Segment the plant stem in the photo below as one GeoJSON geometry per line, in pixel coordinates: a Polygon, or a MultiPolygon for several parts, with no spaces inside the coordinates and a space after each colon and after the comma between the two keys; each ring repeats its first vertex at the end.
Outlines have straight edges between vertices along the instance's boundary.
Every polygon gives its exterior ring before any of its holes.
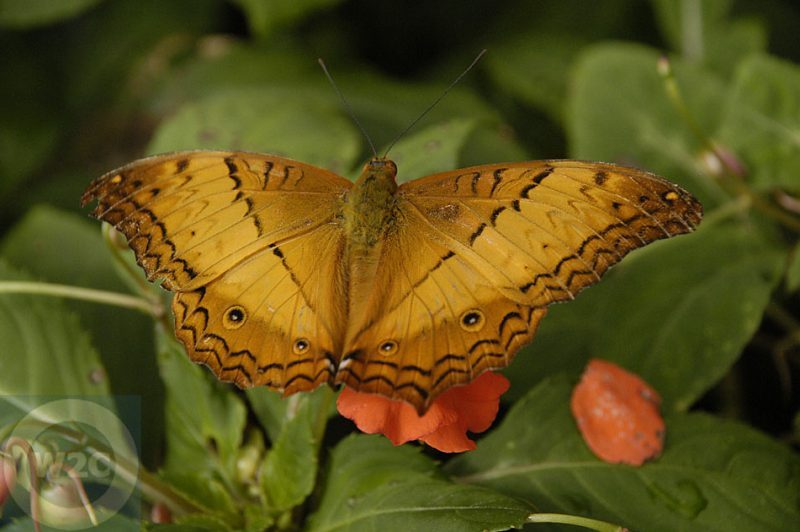
{"type": "Polygon", "coordinates": [[[0,293],[16,293],[46,295],[86,301],[110,304],[116,306],[140,311],[151,316],[155,315],[153,304],[144,298],[113,292],[67,285],[36,282],[14,281],[0,281],[0,293]]]}
{"type": "Polygon", "coordinates": [[[624,527],[593,519],[565,514],[546,513],[530,514],[527,519],[527,523],[556,523],[573,525],[582,527],[600,532],[619,532],[628,531],[624,527]]]}
{"type": "Polygon", "coordinates": [[[7,440],[3,446],[6,451],[10,453],[9,449],[13,447],[18,447],[22,449],[27,458],[29,469],[30,499],[31,519],[32,517],[35,532],[41,532],[41,523],[40,494],[37,459],[32,447],[28,441],[16,437],[12,437],[7,440]]]}

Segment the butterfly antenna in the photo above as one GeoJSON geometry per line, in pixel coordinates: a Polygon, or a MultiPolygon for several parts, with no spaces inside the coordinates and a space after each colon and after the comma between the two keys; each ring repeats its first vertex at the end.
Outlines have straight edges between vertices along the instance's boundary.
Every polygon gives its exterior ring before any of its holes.
{"type": "Polygon", "coordinates": [[[419,122],[423,118],[447,95],[449,91],[455,87],[461,80],[479,61],[488,50],[483,48],[471,63],[446,89],[409,125],[390,143],[384,155],[385,158],[393,146],[419,122]]]}
{"type": "Polygon", "coordinates": [[[358,119],[349,103],[344,96],[334,81],[325,64],[321,58],[318,58],[318,62],[330,83],[342,102],[346,110],[354,122],[360,130],[367,141],[375,158],[378,157],[376,149],[373,142],[363,126],[358,119]]]}

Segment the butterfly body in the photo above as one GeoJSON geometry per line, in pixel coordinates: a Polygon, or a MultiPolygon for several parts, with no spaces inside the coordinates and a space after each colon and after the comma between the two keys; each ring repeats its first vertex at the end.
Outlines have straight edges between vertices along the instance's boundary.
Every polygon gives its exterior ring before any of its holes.
{"type": "Polygon", "coordinates": [[[176,293],[173,302],[177,334],[193,360],[208,365],[219,378],[246,387],[264,385],[288,394],[330,383],[405,400],[422,412],[448,387],[469,382],[485,370],[506,367],[520,347],[531,340],[548,304],[568,300],[596,281],[628,252],[655,240],[691,231],[701,221],[702,207],[691,195],[671,183],[640,170],[601,163],[570,161],[539,161],[482,166],[440,173],[397,186],[395,163],[378,157],[367,163],[355,184],[326,170],[275,156],[237,152],[198,151],[170,154],[140,160],[100,177],[87,190],[81,201],[99,200],[93,214],[123,232],[148,276],[176,293]]]}
{"type": "Polygon", "coordinates": [[[384,159],[376,158],[367,163],[344,204],[344,228],[348,239],[348,243],[352,246],[367,248],[374,247],[391,228],[396,218],[396,195],[398,187],[396,181],[397,168],[393,162],[384,159]]]}

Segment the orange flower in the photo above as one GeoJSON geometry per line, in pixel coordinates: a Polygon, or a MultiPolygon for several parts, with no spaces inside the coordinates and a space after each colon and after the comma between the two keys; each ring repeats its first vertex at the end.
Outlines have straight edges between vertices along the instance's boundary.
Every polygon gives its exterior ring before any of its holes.
{"type": "Polygon", "coordinates": [[[499,406],[499,398],[509,387],[509,381],[501,375],[486,371],[469,384],[450,388],[437,397],[424,416],[419,416],[414,408],[406,402],[389,399],[380,395],[358,392],[345,387],[337,399],[337,406],[341,415],[354,421],[360,430],[368,434],[382,433],[396,445],[417,439],[443,452],[462,452],[475,449],[476,443],[467,437],[466,432],[480,433],[489,428],[497,414],[499,406]]]}
{"type": "Polygon", "coordinates": [[[610,362],[598,359],[591,359],[579,383],[572,392],[571,409],[584,440],[595,455],[606,462],[638,465],[660,454],[663,448],[665,425],[659,411],[660,398],[656,391],[639,377],[610,362]]]}

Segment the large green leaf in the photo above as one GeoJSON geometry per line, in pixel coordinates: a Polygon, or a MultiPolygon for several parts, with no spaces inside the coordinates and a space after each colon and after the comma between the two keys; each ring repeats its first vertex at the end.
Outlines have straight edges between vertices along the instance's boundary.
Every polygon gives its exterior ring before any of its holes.
{"type": "Polygon", "coordinates": [[[326,99],[317,97],[314,92],[309,91],[274,88],[225,90],[184,106],[171,118],[163,123],[150,144],[149,152],[157,153],[191,149],[231,149],[269,153],[288,157],[342,173],[353,166],[360,148],[359,137],[353,125],[340,114],[338,108],[326,99]]]}
{"type": "Polygon", "coordinates": [[[572,34],[556,32],[552,33],[533,32],[520,35],[514,35],[495,46],[485,59],[486,68],[497,90],[511,94],[527,104],[537,108],[559,123],[563,123],[567,100],[569,75],[572,64],[580,49],[586,45],[586,39],[572,34]]]}
{"type": "MultiPolygon", "coordinates": [[[[45,206],[38,206],[29,211],[0,242],[0,254],[13,265],[34,274],[43,281],[99,289],[114,292],[127,292],[127,287],[115,270],[111,253],[101,236],[99,224],[90,222],[88,218],[71,214],[45,206]]],[[[120,395],[142,394],[143,389],[148,392],[142,399],[144,456],[150,458],[160,453],[163,427],[163,393],[155,365],[155,352],[152,336],[152,319],[136,311],[95,303],[69,300],[65,303],[79,314],[101,356],[114,392],[120,395]]]]}
{"type": "Polygon", "coordinates": [[[520,526],[531,511],[526,504],[488,489],[451,483],[440,475],[434,463],[420,454],[418,449],[409,446],[393,447],[389,441],[379,436],[351,436],[340,443],[332,454],[321,503],[309,522],[309,531],[349,530],[404,530],[471,531],[503,530],[520,526]]]}
{"type": "Polygon", "coordinates": [[[800,181],[797,176],[800,171],[800,69],[797,65],[766,56],[756,55],[743,62],[737,72],[726,116],[717,133],[718,140],[743,161],[749,172],[748,180],[756,187],[766,189],[778,186],[800,192],[800,181]]]}
{"type": "Polygon", "coordinates": [[[232,89],[255,88],[269,89],[278,88],[288,89],[302,85],[304,91],[316,88],[320,95],[328,96],[331,103],[335,103],[335,96],[314,58],[289,48],[274,46],[258,46],[238,41],[225,42],[221,50],[214,54],[195,57],[182,64],[180,69],[167,73],[159,82],[160,86],[155,95],[148,103],[153,113],[159,115],[170,113],[178,106],[186,102],[200,99],[222,91],[232,89]]]}
{"type": "Polygon", "coordinates": [[[267,453],[259,474],[261,487],[266,499],[267,505],[271,511],[285,512],[301,504],[316,486],[318,463],[318,457],[325,424],[331,412],[333,390],[326,386],[309,394],[296,394],[286,400],[287,406],[284,415],[281,430],[272,447],[267,453]]]}
{"type": "Polygon", "coordinates": [[[392,158],[398,166],[398,182],[405,182],[434,173],[448,171],[458,168],[460,151],[470,135],[478,125],[475,120],[459,119],[428,127],[398,142],[392,150],[392,158]]]}
{"type": "MultiPolygon", "coordinates": [[[[214,57],[196,59],[188,63],[185,68],[167,79],[155,103],[155,110],[160,113],[187,100],[202,98],[229,91],[251,89],[260,93],[275,91],[277,95],[288,94],[288,102],[292,115],[285,118],[291,122],[306,119],[305,101],[326,102],[342,117],[346,116],[343,107],[313,57],[277,46],[261,48],[233,44],[226,47],[224,52],[214,57]],[[304,100],[296,107],[293,101],[298,98],[304,100]]],[[[362,68],[355,72],[340,72],[336,64],[329,64],[337,83],[376,146],[388,144],[442,94],[446,86],[432,83],[401,83],[366,71],[362,68]]],[[[427,114],[417,127],[421,129],[434,124],[460,118],[481,119],[498,122],[498,114],[472,92],[461,86],[455,88],[427,114]]],[[[284,105],[283,100],[263,109],[265,114],[284,105]]],[[[253,113],[250,108],[245,119],[253,120],[253,113]]],[[[260,120],[265,115],[257,114],[260,120]]],[[[261,146],[259,152],[267,149],[261,146]]]]}
{"type": "Polygon", "coordinates": [[[188,497],[203,507],[215,510],[230,518],[237,514],[232,498],[239,488],[236,481],[236,461],[246,421],[246,409],[242,402],[227,385],[217,382],[205,368],[201,368],[190,361],[183,348],[172,336],[172,332],[164,332],[159,328],[159,365],[166,388],[166,424],[167,452],[163,473],[164,477],[188,497]]]}
{"type": "Polygon", "coordinates": [[[458,482],[489,487],[505,494],[529,501],[540,511],[578,514],[620,524],[635,530],[659,531],[690,530],[727,530],[748,531],[785,530],[800,521],[797,493],[800,488],[800,458],[786,447],[743,425],[702,414],[680,414],[667,418],[666,448],[662,456],[640,468],[605,463],[592,456],[580,437],[569,409],[571,382],[563,378],[556,378],[542,383],[514,406],[500,426],[479,442],[478,450],[460,456],[448,463],[446,469],[458,482]]]}
{"type": "Polygon", "coordinates": [[[576,374],[591,357],[613,360],[640,374],[660,392],[667,410],[685,410],[726,373],[758,327],[771,292],[780,278],[786,254],[779,248],[768,243],[763,233],[744,225],[727,225],[719,223],[701,227],[696,234],[650,245],[627,258],[597,286],[580,295],[577,301],[551,309],[531,347],[518,356],[508,373],[512,381],[512,398],[532,386],[546,375],[569,369],[576,374]]]}
{"type": "MultiPolygon", "coordinates": [[[[56,445],[59,451],[74,449],[75,467],[83,478],[125,490],[132,489],[130,478],[136,475],[136,442],[125,423],[131,419],[120,417],[114,400],[110,395],[104,369],[86,333],[60,300],[48,296],[6,293],[0,293],[0,442],[12,435],[37,444],[56,445]],[[92,459],[97,464],[98,451],[107,457],[99,460],[104,467],[94,468],[85,465],[92,459]],[[116,465],[105,467],[109,455],[113,461],[125,460],[124,471],[116,465]],[[74,435],[64,438],[60,426],[74,435]]],[[[0,261],[0,282],[31,281],[30,277],[19,273],[0,261]]],[[[134,408],[127,414],[137,416],[137,405],[126,401],[123,406],[134,408]]]]}
{"type": "MultiPolygon", "coordinates": [[[[615,43],[588,46],[577,61],[573,82],[573,89],[568,110],[567,128],[572,156],[579,159],[596,160],[636,165],[684,185],[709,208],[721,199],[716,183],[697,177],[701,173],[697,157],[703,146],[702,141],[696,138],[681,114],[668,99],[666,85],[656,70],[660,55],[657,50],[638,45],[615,43]]],[[[677,61],[673,64],[677,81],[693,119],[707,136],[713,133],[719,123],[725,98],[725,88],[720,80],[697,65],[677,61]]]]}
{"type": "MultiPolygon", "coordinates": [[[[385,78],[361,69],[354,73],[344,73],[338,77],[337,82],[351,104],[354,112],[372,138],[376,146],[385,145],[392,141],[424,112],[445,91],[446,85],[430,83],[402,83],[385,78]]],[[[462,85],[450,91],[437,105],[428,111],[411,132],[415,132],[434,124],[459,119],[485,120],[487,124],[500,122],[500,117],[496,110],[489,106],[472,91],[462,85]]]]}
{"type": "MultiPolygon", "coordinates": [[[[0,397],[0,406],[9,407],[14,396],[59,395],[107,395],[109,391],[106,379],[102,378],[104,370],[96,351],[91,345],[88,336],[79,324],[76,316],[68,311],[61,300],[47,296],[3,293],[0,297],[0,397]]],[[[32,281],[30,277],[16,272],[4,262],[0,262],[0,281],[32,281]]]]}

